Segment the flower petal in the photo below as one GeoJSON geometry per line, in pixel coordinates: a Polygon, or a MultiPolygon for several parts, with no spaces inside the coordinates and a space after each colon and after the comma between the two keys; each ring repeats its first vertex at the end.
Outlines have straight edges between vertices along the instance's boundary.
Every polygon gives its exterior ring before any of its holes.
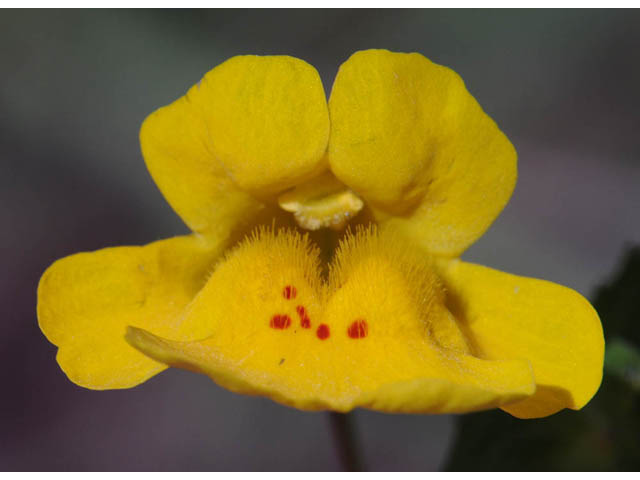
{"type": "Polygon", "coordinates": [[[192,231],[219,238],[228,235],[238,223],[250,221],[261,209],[261,203],[246,192],[239,189],[227,174],[223,166],[212,154],[210,145],[211,141],[206,125],[191,98],[198,87],[193,87],[187,95],[156,111],[146,118],[140,130],[140,141],[143,155],[148,169],[158,187],[171,206],[192,231]]]}
{"type": "Polygon", "coordinates": [[[153,329],[171,338],[181,339],[200,338],[209,333],[208,327],[183,318],[182,312],[203,285],[218,253],[218,247],[210,246],[195,236],[183,236],[155,242],[143,247],[118,247],[68,256],[57,261],[48,268],[41,278],[38,290],[38,317],[40,328],[50,341],[59,347],[57,359],[62,369],[73,382],[86,388],[97,389],[127,388],[139,384],[167,367],[150,359],[129,346],[123,338],[127,324],[153,329]]]}
{"type": "Polygon", "coordinates": [[[368,50],[355,53],[341,66],[332,89],[329,105],[331,121],[331,135],[329,143],[329,162],[333,173],[372,205],[377,218],[383,227],[403,232],[436,255],[458,256],[486,230],[506,204],[514,188],[516,179],[516,152],[509,141],[466,89],[460,77],[450,69],[433,63],[421,55],[394,53],[384,50],[368,50]]]}
{"type": "Polygon", "coordinates": [[[536,395],[502,408],[516,417],[532,418],[550,415],[564,408],[580,409],[592,398],[601,383],[604,352],[604,342],[602,328],[598,315],[588,301],[571,289],[545,281],[512,275],[457,260],[448,262],[441,272],[451,301],[450,307],[457,317],[465,320],[464,326],[472,343],[472,350],[482,358],[495,359],[528,359],[532,364],[537,385],[536,395]]]}
{"type": "MultiPolygon", "coordinates": [[[[313,375],[316,380],[322,382],[309,389],[308,380],[299,388],[294,388],[293,382],[300,379],[299,375],[292,374],[292,369],[283,368],[280,375],[268,371],[254,372],[246,369],[242,362],[229,356],[212,342],[176,342],[159,337],[143,329],[129,327],[126,340],[150,357],[169,365],[207,375],[220,385],[237,393],[267,396],[280,403],[304,410],[333,410],[346,412],[358,407],[392,413],[465,413],[493,408],[526,398],[535,391],[529,363],[521,361],[490,361],[464,355],[449,363],[438,362],[432,372],[422,371],[423,377],[409,378],[398,373],[398,382],[382,384],[379,388],[344,398],[328,394],[342,386],[351,387],[356,380],[349,374],[354,371],[343,371],[344,362],[334,357],[322,356],[322,360],[334,363],[334,371],[329,374],[319,375],[315,368],[319,363],[313,350],[304,353],[311,356],[295,369],[307,377],[313,375]]],[[[374,360],[385,353],[391,356],[397,353],[395,347],[375,352],[374,360]]],[[[379,377],[373,361],[365,373],[379,377]]],[[[280,359],[273,364],[284,366],[289,359],[280,359]]],[[[351,362],[361,371],[364,363],[351,362]]],[[[333,356],[339,352],[332,349],[333,356]]]]}
{"type": "Polygon", "coordinates": [[[325,154],[329,135],[329,116],[323,87],[316,69],[304,61],[288,56],[238,56],[230,59],[208,73],[202,80],[195,99],[212,138],[211,147],[213,155],[220,160],[236,184],[246,190],[259,193],[280,191],[313,176],[326,168],[325,154]]]}
{"type": "Polygon", "coordinates": [[[182,98],[150,115],[143,124],[140,136],[142,150],[151,174],[168,201],[193,231],[204,232],[217,229],[218,236],[238,222],[249,219],[260,206],[252,195],[262,196],[281,191],[316,174],[326,168],[325,154],[329,132],[328,112],[322,84],[315,69],[301,60],[285,56],[239,56],[230,59],[212,70],[182,98]]]}
{"type": "Polygon", "coordinates": [[[470,411],[498,406],[522,399],[533,393],[535,387],[529,363],[522,360],[490,361],[470,356],[451,324],[439,329],[435,324],[451,321],[451,315],[440,301],[442,292],[428,265],[402,243],[396,244],[365,231],[344,241],[329,274],[329,284],[323,283],[319,271],[318,252],[307,239],[294,234],[263,231],[241,245],[220,264],[189,309],[189,315],[199,318],[194,322],[212,325],[211,336],[198,341],[176,342],[137,328],[129,328],[126,339],[134,346],[159,362],[204,373],[226,388],[243,393],[266,395],[279,402],[303,409],[328,409],[347,411],[359,406],[387,411],[446,413],[470,411]]]}

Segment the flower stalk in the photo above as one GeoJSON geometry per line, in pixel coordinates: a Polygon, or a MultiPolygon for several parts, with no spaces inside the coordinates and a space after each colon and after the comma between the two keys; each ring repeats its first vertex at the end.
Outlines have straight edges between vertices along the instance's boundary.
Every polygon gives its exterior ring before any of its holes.
{"type": "Polygon", "coordinates": [[[329,419],[335,446],[340,460],[343,471],[353,472],[364,471],[364,468],[354,426],[354,419],[352,414],[346,414],[335,412],[329,412],[329,419]]]}

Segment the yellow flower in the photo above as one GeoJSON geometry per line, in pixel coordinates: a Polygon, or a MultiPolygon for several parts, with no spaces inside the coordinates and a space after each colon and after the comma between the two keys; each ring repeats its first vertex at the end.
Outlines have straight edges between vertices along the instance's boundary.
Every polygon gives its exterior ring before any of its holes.
{"type": "Polygon", "coordinates": [[[340,67],[328,104],[316,69],[290,56],[237,56],[213,69],[183,97],[147,117],[140,134],[143,155],[157,186],[194,234],[155,242],[142,247],[119,247],[73,255],[55,262],[43,275],[38,290],[38,317],[41,330],[58,349],[57,362],[72,381],[90,389],[130,388],[171,366],[202,372],[232,391],[266,396],[295,408],[346,411],[358,407],[394,412],[463,412],[499,407],[518,418],[544,417],[565,408],[580,409],[594,395],[601,381],[604,345],[600,319],[587,301],[573,290],[544,281],[516,276],[461,261],[459,255],[485,231],[509,199],[516,181],[516,154],[513,146],[468,92],[457,74],[419,55],[373,50],[357,52],[340,67]]]}

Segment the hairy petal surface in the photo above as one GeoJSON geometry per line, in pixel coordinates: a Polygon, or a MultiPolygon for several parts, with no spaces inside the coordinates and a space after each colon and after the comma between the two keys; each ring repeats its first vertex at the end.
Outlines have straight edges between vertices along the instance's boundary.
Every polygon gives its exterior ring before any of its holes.
{"type": "Polygon", "coordinates": [[[434,254],[446,256],[458,256],[486,230],[507,203],[516,182],[516,152],[509,141],[466,89],[461,78],[450,69],[433,63],[420,54],[393,53],[385,50],[368,50],[355,53],[341,66],[332,89],[329,105],[331,124],[331,135],[329,143],[329,164],[334,174],[370,204],[382,228],[402,232],[434,254]]]}
{"type": "Polygon", "coordinates": [[[599,317],[587,300],[573,290],[550,282],[508,274],[485,267],[456,260],[445,264],[441,271],[449,295],[450,307],[457,317],[464,319],[463,328],[471,342],[472,349],[479,357],[491,359],[528,359],[533,367],[537,388],[534,396],[501,408],[518,418],[532,418],[548,416],[564,408],[580,409],[592,398],[601,383],[604,353],[604,339],[599,317]]]}
{"type": "Polygon", "coordinates": [[[364,231],[343,240],[326,284],[320,275],[317,249],[305,238],[288,232],[263,231],[234,250],[217,269],[189,308],[188,317],[196,317],[195,323],[212,325],[211,335],[199,341],[176,342],[138,328],[130,328],[126,337],[132,345],[159,362],[204,373],[225,387],[242,393],[266,395],[279,402],[302,409],[328,409],[347,411],[359,406],[385,411],[444,413],[472,411],[502,405],[522,399],[534,392],[534,383],[529,363],[524,360],[484,360],[470,355],[465,339],[442,302],[444,293],[428,261],[404,244],[379,237],[372,231],[364,231]]]}
{"type": "Polygon", "coordinates": [[[209,333],[208,325],[199,324],[196,318],[186,319],[182,314],[185,308],[204,284],[220,249],[194,236],[183,236],[155,242],[142,247],[114,247],[92,252],[74,254],[54,262],[42,276],[38,290],[38,319],[41,330],[51,342],[59,348],[57,358],[60,367],[75,384],[96,390],[133,387],[165,369],[166,365],[156,362],[130,346],[124,339],[126,325],[132,325],[152,329],[169,338],[184,340],[201,337],[209,333]]]}

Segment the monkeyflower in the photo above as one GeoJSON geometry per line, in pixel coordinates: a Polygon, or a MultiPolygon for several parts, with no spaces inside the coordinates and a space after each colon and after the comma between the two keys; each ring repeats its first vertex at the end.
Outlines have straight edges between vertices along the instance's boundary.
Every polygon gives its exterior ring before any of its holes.
{"type": "Polygon", "coordinates": [[[238,56],[216,67],[181,98],[151,114],[141,126],[140,141],[147,167],[165,198],[194,233],[139,246],[125,246],[72,255],[55,262],[42,276],[38,292],[38,320],[44,335],[58,347],[57,361],[72,382],[94,390],[133,387],[171,366],[203,373],[234,392],[264,396],[298,409],[348,411],[357,407],[403,413],[459,413],[499,407],[520,419],[547,416],[564,408],[579,409],[591,399],[601,383],[604,347],[601,323],[592,306],[575,291],[546,281],[512,275],[459,260],[464,250],[483,234],[508,201],[516,182],[516,153],[511,143],[471,96],[456,73],[419,55],[370,50],[355,53],[339,69],[327,104],[318,72],[304,61],[286,56],[238,56]]]}

